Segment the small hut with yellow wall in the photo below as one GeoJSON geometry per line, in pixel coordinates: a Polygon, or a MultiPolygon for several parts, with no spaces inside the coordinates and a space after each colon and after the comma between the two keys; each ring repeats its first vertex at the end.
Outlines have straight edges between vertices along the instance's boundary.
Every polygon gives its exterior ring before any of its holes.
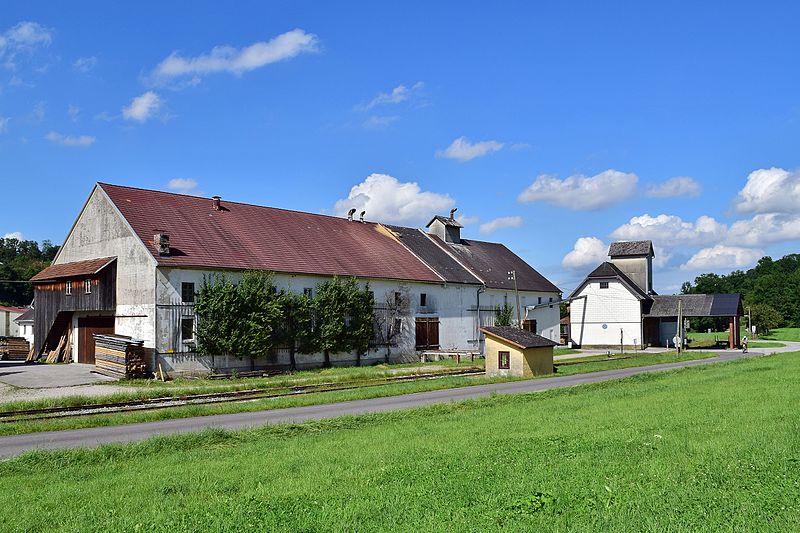
{"type": "Polygon", "coordinates": [[[495,326],[480,328],[485,335],[485,368],[487,376],[535,376],[553,373],[553,348],[558,344],[535,333],[515,327],[507,326],[495,326]]]}

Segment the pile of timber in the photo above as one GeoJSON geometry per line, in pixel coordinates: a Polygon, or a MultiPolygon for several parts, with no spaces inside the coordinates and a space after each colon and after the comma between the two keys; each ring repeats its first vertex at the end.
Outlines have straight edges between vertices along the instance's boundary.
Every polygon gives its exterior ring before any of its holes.
{"type": "Polygon", "coordinates": [[[120,335],[109,335],[95,334],[95,363],[97,372],[113,377],[122,378],[132,378],[147,377],[148,371],[143,341],[120,335]]]}
{"type": "Polygon", "coordinates": [[[30,350],[29,342],[25,339],[20,337],[0,337],[0,358],[12,360],[25,360],[30,350]]]}
{"type": "Polygon", "coordinates": [[[60,338],[58,343],[54,349],[44,351],[47,355],[46,362],[48,363],[71,362],[72,358],[72,328],[67,327],[60,338]]]}

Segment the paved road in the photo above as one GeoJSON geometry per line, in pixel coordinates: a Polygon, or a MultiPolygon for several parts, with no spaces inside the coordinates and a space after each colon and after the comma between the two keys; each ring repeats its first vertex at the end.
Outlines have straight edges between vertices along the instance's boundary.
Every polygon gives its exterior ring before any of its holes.
{"type": "Polygon", "coordinates": [[[124,443],[141,441],[154,436],[194,432],[209,428],[218,428],[234,430],[271,424],[335,418],[340,416],[383,412],[484,397],[494,393],[509,394],[534,392],[618,379],[638,374],[661,371],[761,355],[781,351],[800,350],[800,343],[787,343],[787,348],[754,350],[745,355],[738,351],[726,351],[714,358],[598,372],[578,375],[482,385],[388,397],[311,406],[189,418],[106,427],[35,433],[14,436],[0,437],[0,458],[9,458],[33,449],[57,449],[81,447],[92,447],[109,443],[124,443]]]}

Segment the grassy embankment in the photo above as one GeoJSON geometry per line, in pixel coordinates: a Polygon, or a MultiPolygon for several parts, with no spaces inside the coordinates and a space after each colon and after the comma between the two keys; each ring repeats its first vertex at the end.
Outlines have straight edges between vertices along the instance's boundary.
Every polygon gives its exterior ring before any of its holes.
{"type": "Polygon", "coordinates": [[[796,414],[800,406],[800,354],[792,353],[635,377],[620,381],[527,395],[503,396],[414,410],[231,433],[217,431],[193,435],[162,438],[135,445],[108,446],[97,450],[31,454],[0,465],[0,499],[15,502],[24,493],[25,505],[2,506],[0,521],[7,530],[87,531],[312,530],[481,531],[791,531],[800,523],[800,433],[796,414]]]}
{"type": "MultiPolygon", "coordinates": [[[[0,424],[0,435],[5,435],[114,425],[210,415],[304,406],[398,395],[419,392],[515,380],[520,378],[490,378],[483,376],[461,376],[381,385],[359,385],[355,382],[352,389],[268,398],[239,402],[179,406],[161,409],[87,415],[51,419],[8,421],[0,424]]],[[[606,360],[606,356],[595,356],[569,361],[569,365],[559,366],[557,375],[561,376],[714,357],[714,353],[698,352],[688,352],[678,355],[673,352],[652,354],[640,354],[623,358],[606,360]]],[[[180,396],[189,392],[171,382],[142,383],[144,391],[123,394],[122,398],[134,395],[149,397],[180,396]]],[[[327,383],[334,383],[333,376],[375,375],[363,373],[369,368],[355,369],[340,368],[299,373],[309,379],[327,383]]],[[[270,378],[243,378],[229,385],[239,390],[254,388],[258,386],[284,386],[293,375],[270,378]]],[[[54,405],[59,405],[54,399],[45,401],[10,403],[0,406],[0,410],[7,411],[54,405]]],[[[111,401],[109,397],[75,397],[62,399],[68,405],[81,405],[111,401]]],[[[192,393],[209,392],[202,383],[191,386],[192,393]]],[[[208,385],[218,386],[218,382],[214,381],[208,385]]]]}

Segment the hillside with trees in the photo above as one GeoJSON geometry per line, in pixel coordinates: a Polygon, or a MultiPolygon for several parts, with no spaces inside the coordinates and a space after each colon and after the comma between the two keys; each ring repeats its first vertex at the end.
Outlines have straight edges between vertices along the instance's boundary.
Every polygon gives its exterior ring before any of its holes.
{"type": "MultiPolygon", "coordinates": [[[[727,275],[720,275],[711,273],[703,274],[695,278],[694,283],[685,282],[681,290],[682,294],[703,293],[742,293],[745,307],[750,307],[753,322],[761,332],[780,327],[800,327],[800,254],[789,254],[778,260],[774,260],[768,256],[762,258],[755,267],[746,271],[736,270],[727,275]]],[[[717,324],[697,324],[700,329],[717,326],[717,324]]]]}
{"type": "Polygon", "coordinates": [[[51,263],[59,248],[48,241],[43,241],[41,247],[36,241],[28,240],[20,240],[13,238],[0,238],[0,305],[24,306],[31,303],[33,296],[32,286],[28,283],[23,283],[51,263]]]}

